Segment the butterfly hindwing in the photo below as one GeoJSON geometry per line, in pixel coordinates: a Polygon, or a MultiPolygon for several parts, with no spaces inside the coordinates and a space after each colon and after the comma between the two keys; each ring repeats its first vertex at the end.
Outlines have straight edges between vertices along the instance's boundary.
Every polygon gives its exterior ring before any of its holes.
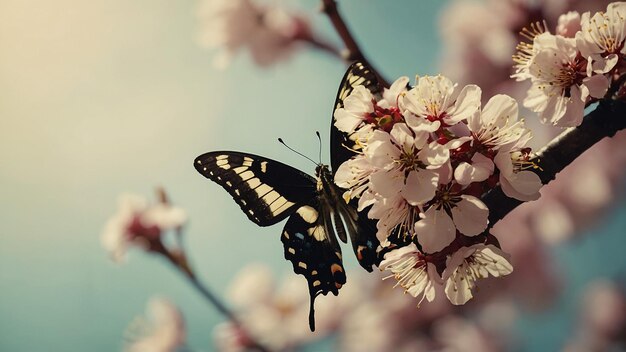
{"type": "Polygon", "coordinates": [[[330,212],[314,198],[307,204],[301,205],[291,216],[284,227],[281,239],[284,245],[284,254],[286,259],[292,262],[294,270],[297,274],[304,275],[308,282],[310,297],[310,307],[309,322],[311,330],[315,330],[314,313],[314,302],[316,297],[321,294],[325,295],[331,291],[335,296],[346,280],[342,259],[341,250],[332,231],[329,216],[330,212]]]}
{"type": "Polygon", "coordinates": [[[314,178],[292,167],[270,159],[251,154],[229,151],[218,151],[204,154],[195,159],[194,165],[198,172],[220,185],[230,194],[250,220],[260,226],[269,226],[281,221],[291,214],[298,204],[305,202],[316,195],[316,182],[314,178]]]}

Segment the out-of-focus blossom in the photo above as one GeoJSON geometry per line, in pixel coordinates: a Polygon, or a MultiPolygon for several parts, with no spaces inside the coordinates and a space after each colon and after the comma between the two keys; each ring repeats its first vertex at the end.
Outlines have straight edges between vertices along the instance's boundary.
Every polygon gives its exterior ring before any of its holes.
{"type": "Polygon", "coordinates": [[[141,318],[134,321],[128,329],[129,341],[124,348],[125,352],[174,352],[185,344],[186,334],[185,326],[183,318],[180,312],[172,303],[165,299],[159,298],[153,298],[148,302],[147,309],[147,319],[141,318]]]}
{"type": "Polygon", "coordinates": [[[566,38],[574,38],[577,32],[581,30],[581,20],[580,14],[576,11],[571,11],[567,13],[562,15],[558,19],[558,24],[556,30],[556,34],[562,36],[566,38]]]}
{"type": "Polygon", "coordinates": [[[508,256],[498,248],[492,245],[486,245],[478,244],[470,247],[462,248],[454,253],[447,261],[443,276],[445,283],[445,291],[447,296],[451,303],[458,305],[464,304],[474,296],[472,292],[476,285],[477,280],[486,278],[490,275],[494,277],[504,276],[509,274],[514,270],[507,258],[508,256]]]}
{"type": "Polygon", "coordinates": [[[493,352],[500,351],[495,341],[484,331],[477,325],[468,320],[454,316],[451,316],[443,318],[435,323],[434,328],[434,333],[436,340],[443,346],[442,351],[471,352],[476,351],[493,352]]]}
{"type": "Polygon", "coordinates": [[[583,301],[582,322],[588,330],[592,330],[598,334],[607,337],[614,337],[620,334],[626,334],[626,296],[624,291],[615,283],[608,280],[599,280],[590,284],[587,288],[583,301]]]}
{"type": "Polygon", "coordinates": [[[308,331],[308,304],[309,294],[306,288],[297,277],[290,276],[278,287],[274,284],[275,280],[271,272],[260,264],[252,264],[242,270],[231,284],[228,290],[236,313],[245,330],[244,331],[231,322],[221,324],[214,332],[214,342],[219,351],[244,351],[253,347],[253,341],[246,335],[246,331],[253,335],[255,340],[262,345],[274,350],[284,350],[307,344],[320,336],[326,335],[333,328],[333,320],[338,318],[331,314],[326,314],[323,302],[327,300],[320,299],[316,307],[316,330],[314,334],[308,331]]]}
{"type": "Polygon", "coordinates": [[[568,352],[589,351],[614,351],[623,350],[626,345],[626,295],[623,287],[621,288],[615,283],[605,279],[600,279],[589,284],[582,300],[582,309],[576,332],[567,343],[564,350],[568,352]]]}
{"type": "Polygon", "coordinates": [[[237,52],[244,48],[249,51],[255,63],[261,66],[269,66],[289,56],[296,46],[298,40],[310,37],[310,30],[308,22],[305,18],[288,13],[279,7],[272,7],[256,3],[252,0],[205,0],[201,3],[198,15],[201,23],[200,41],[203,45],[220,50],[214,62],[217,67],[222,68],[226,67],[237,52]]]}
{"type": "Polygon", "coordinates": [[[162,234],[166,231],[179,228],[187,221],[187,215],[183,209],[173,206],[163,201],[151,205],[146,199],[140,196],[129,194],[119,196],[117,213],[112,216],[107,222],[101,237],[102,245],[110,254],[115,261],[120,261],[124,258],[127,248],[133,245],[141,247],[149,251],[158,250],[162,234]]]}

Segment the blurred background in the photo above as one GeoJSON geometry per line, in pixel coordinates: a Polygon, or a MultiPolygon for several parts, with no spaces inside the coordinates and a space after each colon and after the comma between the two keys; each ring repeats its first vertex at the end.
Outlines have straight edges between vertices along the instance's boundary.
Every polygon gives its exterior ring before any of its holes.
{"type": "MultiPolygon", "coordinates": [[[[173,203],[185,209],[189,218],[183,235],[188,254],[200,277],[222,297],[230,296],[229,285],[249,263],[261,263],[276,277],[294,277],[302,287],[306,280],[293,274],[279,239],[281,225],[260,229],[246,219],[227,193],[198,174],[191,165],[195,157],[205,152],[220,149],[246,151],[276,159],[312,173],[312,165],[275,141],[279,136],[296,149],[316,160],[319,146],[314,131],[322,133],[322,161],[329,162],[328,133],[334,98],[347,64],[327,52],[297,42],[287,55],[262,67],[243,49],[224,68],[215,67],[220,49],[211,44],[212,19],[198,15],[203,5],[197,1],[0,0],[0,261],[0,351],[121,351],[127,327],[154,295],[166,297],[184,314],[188,348],[194,351],[215,351],[214,327],[225,320],[166,261],[136,249],[120,264],[113,263],[99,242],[106,220],[115,212],[118,195],[131,192],[153,199],[156,186],[165,187],[173,203]]],[[[617,311],[624,308],[619,291],[624,288],[626,208],[620,193],[624,185],[626,138],[623,133],[581,162],[566,180],[546,193],[541,205],[529,205],[513,214],[509,224],[495,228],[505,251],[512,253],[516,274],[492,283],[471,308],[437,314],[458,316],[473,323],[492,297],[503,306],[495,316],[508,312],[510,329],[494,345],[494,350],[527,351],[565,349],[577,335],[585,315],[584,303],[591,286],[616,293],[617,311]]],[[[464,3],[460,1],[367,1],[340,1],[340,10],[366,55],[390,80],[402,75],[446,74],[461,83],[479,83],[487,97],[501,91],[521,98],[526,88],[505,80],[518,30],[542,13],[553,27],[559,14],[571,9],[604,8],[607,2],[540,1],[525,9],[520,1],[464,3]]],[[[318,12],[319,0],[295,0],[273,3],[305,19],[314,36],[340,49],[342,44],[326,17],[318,12]]],[[[351,349],[340,328],[331,333],[319,332],[294,343],[293,349],[318,350],[351,349]]],[[[379,276],[361,278],[351,256],[345,256],[349,280],[379,280],[379,276]]],[[[421,337],[438,330],[432,320],[413,331],[421,337]]],[[[367,341],[370,330],[353,330],[349,339],[367,341]]],[[[537,127],[538,147],[555,132],[537,127]]],[[[404,298],[400,288],[384,295],[393,302],[404,298]]],[[[410,299],[404,314],[420,314],[410,299]]],[[[529,112],[523,113],[531,125],[536,118],[529,112]]],[[[489,324],[476,327],[493,335],[489,324]]],[[[477,350],[451,346],[451,350],[477,350]]]]}

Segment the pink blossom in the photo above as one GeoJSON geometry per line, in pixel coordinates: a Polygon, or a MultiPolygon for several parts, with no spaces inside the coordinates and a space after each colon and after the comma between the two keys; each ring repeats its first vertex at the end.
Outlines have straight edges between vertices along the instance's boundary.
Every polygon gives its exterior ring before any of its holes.
{"type": "Polygon", "coordinates": [[[148,320],[136,320],[129,329],[128,334],[138,334],[132,337],[132,341],[125,346],[124,351],[129,352],[175,352],[184,345],[186,336],[185,326],[182,315],[176,307],[167,300],[160,298],[153,298],[148,303],[147,310],[148,320]]]}
{"type": "Polygon", "coordinates": [[[160,243],[160,238],[163,232],[181,227],[186,222],[187,216],[183,209],[161,202],[154,204],[149,204],[146,199],[136,195],[125,194],[119,197],[117,213],[107,221],[101,237],[102,245],[110,254],[112,259],[119,262],[123,259],[128,247],[133,245],[142,247],[147,250],[153,250],[152,246],[160,243]]]}
{"type": "Polygon", "coordinates": [[[255,63],[261,66],[268,66],[288,57],[294,49],[299,38],[309,35],[309,24],[304,18],[289,14],[279,7],[271,7],[258,4],[251,0],[206,0],[201,4],[198,16],[201,22],[200,41],[204,46],[220,50],[213,64],[219,68],[225,68],[230,62],[236,53],[242,49],[248,49],[255,63]]]}

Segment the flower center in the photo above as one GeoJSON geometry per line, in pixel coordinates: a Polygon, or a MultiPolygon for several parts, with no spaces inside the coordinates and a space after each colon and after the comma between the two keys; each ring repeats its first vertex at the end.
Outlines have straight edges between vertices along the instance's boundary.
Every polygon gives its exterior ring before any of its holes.
{"type": "Polygon", "coordinates": [[[385,108],[378,106],[376,101],[372,100],[374,107],[374,111],[368,115],[365,119],[366,123],[375,125],[386,132],[390,132],[392,128],[395,123],[404,122],[403,117],[399,109],[396,107],[385,108]]]}
{"type": "Polygon", "coordinates": [[[513,164],[513,170],[515,174],[521,171],[532,169],[537,169],[543,171],[543,169],[539,166],[537,162],[531,160],[531,148],[525,148],[519,151],[511,153],[511,157],[513,164]]]}

